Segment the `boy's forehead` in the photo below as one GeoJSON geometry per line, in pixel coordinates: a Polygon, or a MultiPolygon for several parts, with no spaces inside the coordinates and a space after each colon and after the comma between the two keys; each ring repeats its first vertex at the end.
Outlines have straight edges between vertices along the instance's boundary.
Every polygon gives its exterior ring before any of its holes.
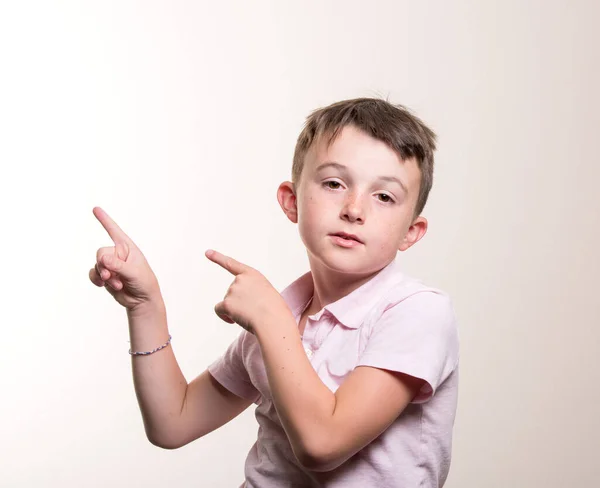
{"type": "Polygon", "coordinates": [[[354,126],[344,126],[333,140],[330,134],[322,134],[315,140],[310,149],[311,159],[313,163],[336,157],[340,157],[344,156],[348,159],[358,157],[367,157],[391,159],[399,159],[398,155],[384,142],[374,138],[354,126]]]}

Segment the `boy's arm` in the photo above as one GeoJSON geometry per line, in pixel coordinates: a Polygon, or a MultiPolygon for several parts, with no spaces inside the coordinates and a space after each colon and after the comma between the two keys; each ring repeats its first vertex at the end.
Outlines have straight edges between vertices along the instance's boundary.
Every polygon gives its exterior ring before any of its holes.
{"type": "Polygon", "coordinates": [[[205,256],[236,276],[222,301],[215,306],[216,314],[228,323],[236,323],[256,336],[259,343],[274,403],[296,457],[309,469],[323,471],[335,468],[376,438],[395,420],[415,397],[426,381],[433,395],[438,380],[457,363],[457,339],[449,301],[443,298],[432,304],[429,295],[437,297],[437,294],[414,294],[425,296],[410,300],[412,306],[392,307],[371,335],[366,349],[360,359],[361,363],[333,394],[321,380],[305,354],[294,315],[284,299],[262,274],[248,266],[213,250],[208,250],[205,256]]]}
{"type": "Polygon", "coordinates": [[[340,465],[380,435],[400,414],[414,397],[424,381],[410,376],[370,367],[357,367],[334,394],[320,379],[310,363],[302,346],[296,323],[292,316],[276,325],[260,328],[257,333],[274,402],[295,454],[304,466],[315,471],[328,471],[340,465]]]}
{"type": "MultiPolygon", "coordinates": [[[[238,415],[251,404],[250,400],[243,399],[225,389],[206,370],[188,385],[176,360],[172,347],[167,347],[150,355],[132,356],[133,377],[136,394],[142,415],[146,434],[151,443],[163,448],[172,449],[180,447],[220,427],[238,415]]],[[[166,309],[163,300],[158,300],[134,311],[128,311],[132,351],[146,351],[166,342],[168,335],[166,309]]]]}

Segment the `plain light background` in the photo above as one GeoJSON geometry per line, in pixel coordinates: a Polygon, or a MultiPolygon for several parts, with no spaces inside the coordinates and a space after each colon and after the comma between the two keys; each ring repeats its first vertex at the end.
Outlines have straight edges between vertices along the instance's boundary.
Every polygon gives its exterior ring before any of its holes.
{"type": "Polygon", "coordinates": [[[236,327],[220,321],[213,311],[232,279],[203,255],[212,247],[258,269],[280,290],[307,270],[308,262],[295,226],[286,220],[276,201],[276,187],[290,177],[293,146],[306,116],[313,109],[347,97],[380,96],[409,107],[437,132],[439,139],[434,187],[424,213],[431,225],[424,241],[400,256],[407,272],[451,293],[458,314],[461,338],[461,377],[459,407],[448,488],[599,487],[600,300],[598,294],[600,221],[598,134],[600,127],[599,3],[591,1],[418,2],[398,1],[236,1],[215,2],[171,1],[6,1],[0,5],[0,206],[1,218],[0,487],[234,487],[242,481],[244,460],[257,434],[252,408],[217,432],[175,451],[161,450],[146,441],[132,383],[125,310],[87,278],[98,248],[112,243],[91,212],[94,205],[103,207],[142,249],[160,280],[166,303],[174,351],[188,382],[207,367],[240,332],[236,327]]]}

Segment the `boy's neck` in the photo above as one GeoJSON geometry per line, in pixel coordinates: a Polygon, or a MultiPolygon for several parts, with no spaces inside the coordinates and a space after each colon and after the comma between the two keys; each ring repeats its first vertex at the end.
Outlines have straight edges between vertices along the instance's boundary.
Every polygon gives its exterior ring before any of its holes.
{"type": "Polygon", "coordinates": [[[313,296],[312,301],[308,308],[308,314],[312,315],[318,312],[327,305],[335,302],[351,293],[370,280],[382,270],[379,270],[374,273],[366,275],[353,275],[338,273],[325,269],[321,266],[315,266],[310,258],[309,258],[313,284],[313,296]]]}

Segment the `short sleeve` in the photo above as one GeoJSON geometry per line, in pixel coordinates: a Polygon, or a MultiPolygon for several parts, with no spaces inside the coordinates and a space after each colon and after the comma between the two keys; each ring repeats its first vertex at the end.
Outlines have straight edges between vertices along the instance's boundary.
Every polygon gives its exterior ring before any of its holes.
{"type": "Polygon", "coordinates": [[[244,363],[244,343],[247,336],[248,332],[244,330],[239,335],[228,347],[221,357],[212,363],[208,368],[209,373],[222,385],[227,389],[238,396],[252,401],[256,403],[261,395],[252,383],[244,363]]]}
{"type": "Polygon", "coordinates": [[[429,400],[440,386],[458,365],[459,351],[458,333],[455,315],[451,301],[447,295],[431,291],[424,291],[412,295],[388,308],[374,325],[364,351],[359,360],[358,365],[369,366],[403,373],[427,381],[412,403],[423,403],[429,400]]]}

